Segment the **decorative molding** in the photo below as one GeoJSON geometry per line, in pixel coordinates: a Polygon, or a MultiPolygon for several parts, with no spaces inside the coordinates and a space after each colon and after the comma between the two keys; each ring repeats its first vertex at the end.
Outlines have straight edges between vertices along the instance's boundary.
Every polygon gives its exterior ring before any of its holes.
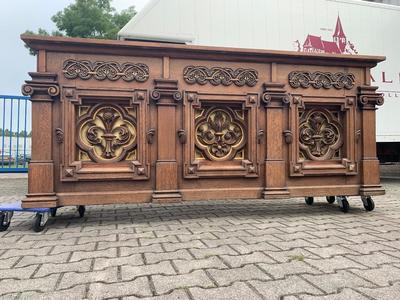
{"type": "Polygon", "coordinates": [[[64,141],[64,131],[60,128],[56,128],[55,131],[55,139],[58,144],[62,144],[64,141]]]}
{"type": "Polygon", "coordinates": [[[355,78],[354,74],[350,73],[346,73],[340,72],[334,73],[317,71],[312,73],[307,71],[291,71],[288,76],[289,81],[289,85],[294,88],[300,88],[298,87],[307,88],[311,86],[317,89],[323,88],[325,89],[329,89],[333,87],[337,89],[352,89],[355,83],[355,78]]]}
{"type": "Polygon", "coordinates": [[[258,72],[253,69],[245,69],[241,68],[235,69],[219,67],[213,67],[209,68],[204,66],[186,66],[183,72],[183,77],[186,83],[191,84],[196,84],[204,85],[208,82],[215,86],[220,85],[229,86],[233,84],[237,86],[241,87],[246,85],[252,87],[256,85],[258,80],[258,72]]]}
{"type": "Polygon", "coordinates": [[[284,104],[289,104],[291,100],[291,95],[287,93],[285,89],[284,90],[285,84],[279,83],[268,82],[263,84],[263,88],[264,90],[262,95],[261,98],[262,104],[263,102],[265,106],[275,106],[280,107],[284,104]]]}
{"type": "Polygon", "coordinates": [[[153,144],[154,140],[154,138],[156,130],[153,128],[152,128],[148,130],[146,135],[147,143],[149,144],[153,144]]]}
{"type": "Polygon", "coordinates": [[[178,137],[181,144],[185,144],[187,140],[187,138],[186,131],[183,129],[179,129],[177,132],[178,137]]]}
{"type": "Polygon", "coordinates": [[[52,98],[58,96],[60,92],[60,89],[57,80],[57,74],[53,73],[43,72],[30,72],[29,74],[33,80],[27,80],[25,85],[24,83],[21,90],[23,95],[27,96],[31,96],[31,101],[53,101],[52,98]]]}
{"type": "Polygon", "coordinates": [[[286,144],[291,144],[293,141],[293,134],[291,130],[284,130],[283,133],[286,144]]]}
{"type": "Polygon", "coordinates": [[[206,158],[212,161],[225,161],[234,159],[236,155],[246,144],[245,127],[244,123],[232,109],[228,108],[210,107],[196,119],[195,134],[195,142],[196,146],[206,158]]]}
{"type": "MultiPolygon", "coordinates": [[[[181,102],[183,97],[182,93],[178,90],[178,81],[176,80],[164,79],[154,79],[155,88],[154,89],[151,93],[151,97],[153,100],[158,102],[158,104],[162,104],[160,103],[161,98],[171,98],[176,102],[181,102]]],[[[169,104],[167,103],[162,103],[163,105],[167,105],[169,104]]],[[[169,103],[170,106],[172,104],[170,103],[169,103]]]]}
{"type": "Polygon", "coordinates": [[[122,107],[116,104],[97,104],[92,107],[77,120],[77,143],[80,149],[86,153],[93,162],[116,162],[124,160],[136,147],[137,140],[136,123],[136,119],[131,115],[122,107]]]}
{"type": "Polygon", "coordinates": [[[375,86],[359,86],[358,89],[358,102],[361,108],[364,109],[376,109],[376,106],[380,106],[384,104],[384,99],[383,94],[377,93],[376,94],[376,90],[379,88],[375,86]]]}
{"type": "Polygon", "coordinates": [[[64,62],[62,72],[67,79],[74,79],[79,78],[83,80],[87,80],[93,77],[97,80],[101,81],[107,79],[113,81],[122,79],[127,82],[135,81],[140,82],[145,82],[149,77],[149,68],[146,64],[140,63],[131,63],[127,62],[122,64],[115,62],[106,62],[100,61],[92,62],[85,60],[79,60],[69,59],[64,62]]]}
{"type": "Polygon", "coordinates": [[[328,160],[333,159],[336,152],[343,144],[343,133],[342,125],[330,111],[326,109],[321,108],[319,109],[313,109],[305,111],[300,119],[299,130],[299,146],[305,159],[310,160],[328,160]]]}

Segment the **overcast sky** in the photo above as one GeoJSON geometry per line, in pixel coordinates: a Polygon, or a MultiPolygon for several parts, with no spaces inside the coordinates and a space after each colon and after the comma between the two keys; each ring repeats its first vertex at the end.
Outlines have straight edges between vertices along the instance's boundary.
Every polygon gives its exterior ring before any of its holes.
{"type": "MultiPolygon", "coordinates": [[[[2,68],[0,75],[0,94],[13,95],[20,95],[20,87],[29,77],[27,73],[31,71],[35,71],[36,65],[36,58],[30,55],[20,39],[20,34],[29,29],[35,31],[40,27],[46,29],[51,32],[52,30],[56,29],[54,24],[51,20],[51,16],[75,1],[73,0],[1,0],[0,17],[0,35],[1,39],[0,54],[0,64],[2,68]]],[[[112,5],[119,11],[133,5],[135,6],[138,12],[150,0],[113,0],[112,5]]]]}

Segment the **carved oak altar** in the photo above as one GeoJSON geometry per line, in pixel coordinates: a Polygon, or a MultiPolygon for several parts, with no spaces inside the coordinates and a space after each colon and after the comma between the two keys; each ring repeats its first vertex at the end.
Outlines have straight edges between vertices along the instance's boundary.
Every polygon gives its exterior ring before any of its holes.
{"type": "Polygon", "coordinates": [[[334,55],[192,46],[155,43],[21,36],[23,40],[38,53],[37,70],[22,88],[23,93],[32,97],[32,160],[29,166],[29,192],[23,202],[23,207],[48,207],[91,204],[157,202],[205,199],[268,198],[360,195],[364,197],[383,194],[379,179],[379,168],[375,146],[375,106],[383,104],[383,99],[370,84],[370,70],[384,57],[334,55]]]}

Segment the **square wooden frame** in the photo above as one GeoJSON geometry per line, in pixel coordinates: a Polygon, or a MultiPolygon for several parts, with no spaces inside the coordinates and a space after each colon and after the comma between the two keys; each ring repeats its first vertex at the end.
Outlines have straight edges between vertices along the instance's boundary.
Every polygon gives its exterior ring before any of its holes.
{"type": "Polygon", "coordinates": [[[63,86],[61,90],[62,120],[62,127],[64,131],[64,136],[63,147],[61,147],[60,178],[61,182],[76,181],[93,181],[116,180],[146,180],[150,178],[149,148],[146,140],[148,108],[148,91],[136,89],[115,89],[111,90],[98,88],[94,89],[90,88],[81,88],[70,86],[63,86]],[[120,102],[125,100],[128,105],[137,107],[137,160],[108,163],[99,163],[76,160],[78,148],[76,144],[76,107],[82,104],[85,99],[93,99],[102,100],[110,102],[116,101],[120,102]]]}
{"type": "Polygon", "coordinates": [[[193,91],[187,91],[184,93],[183,126],[186,133],[187,131],[187,140],[183,150],[184,172],[184,178],[191,179],[191,178],[212,177],[224,178],[229,177],[259,177],[259,171],[257,135],[258,130],[257,127],[258,105],[259,94],[255,93],[239,94],[230,94],[222,93],[218,94],[212,93],[205,93],[193,91]],[[203,103],[212,104],[241,105],[247,112],[247,143],[247,153],[244,159],[239,160],[205,164],[195,158],[195,109],[202,107],[203,103]]]}
{"type": "Polygon", "coordinates": [[[289,118],[290,130],[293,135],[293,140],[289,148],[290,176],[312,176],[335,175],[356,175],[358,172],[358,168],[356,146],[357,138],[356,121],[356,96],[332,97],[326,98],[315,96],[292,95],[292,100],[289,111],[289,118]],[[343,126],[344,141],[343,148],[343,157],[339,160],[334,159],[322,161],[300,160],[299,133],[299,109],[306,109],[309,104],[315,107],[321,106],[321,108],[327,109],[331,106],[340,107],[340,111],[344,113],[343,120],[345,120],[343,126]]]}

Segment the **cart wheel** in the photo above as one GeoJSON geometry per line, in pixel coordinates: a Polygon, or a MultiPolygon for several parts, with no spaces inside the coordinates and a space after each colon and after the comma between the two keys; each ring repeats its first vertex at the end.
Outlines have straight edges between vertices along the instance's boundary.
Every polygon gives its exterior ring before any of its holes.
{"type": "Polygon", "coordinates": [[[83,218],[85,214],[85,206],[81,206],[83,205],[77,207],[79,208],[77,209],[79,214],[80,218],[83,218]]]}
{"type": "Polygon", "coordinates": [[[52,217],[56,217],[57,213],[57,208],[56,207],[54,208],[50,208],[50,214],[52,217]]]}
{"type": "Polygon", "coordinates": [[[40,232],[43,231],[47,224],[48,218],[48,213],[37,213],[34,220],[33,230],[36,232],[40,232]]]}
{"type": "Polygon", "coordinates": [[[335,196],[326,196],[326,199],[329,204],[333,204],[335,202],[336,198],[335,196]]]}
{"type": "Polygon", "coordinates": [[[346,197],[347,196],[340,196],[336,197],[336,198],[339,204],[340,208],[341,211],[345,213],[347,213],[349,211],[350,207],[349,203],[346,197]]]}
{"type": "Polygon", "coordinates": [[[10,226],[11,220],[13,213],[11,212],[5,212],[7,213],[1,212],[0,215],[0,232],[6,231],[9,227],[10,226]]]}
{"type": "Polygon", "coordinates": [[[362,196],[361,198],[363,202],[364,207],[367,211],[371,211],[374,210],[375,206],[374,202],[371,196],[362,196]]]}
{"type": "Polygon", "coordinates": [[[308,205],[312,205],[314,202],[314,197],[305,197],[305,203],[308,205]]]}

